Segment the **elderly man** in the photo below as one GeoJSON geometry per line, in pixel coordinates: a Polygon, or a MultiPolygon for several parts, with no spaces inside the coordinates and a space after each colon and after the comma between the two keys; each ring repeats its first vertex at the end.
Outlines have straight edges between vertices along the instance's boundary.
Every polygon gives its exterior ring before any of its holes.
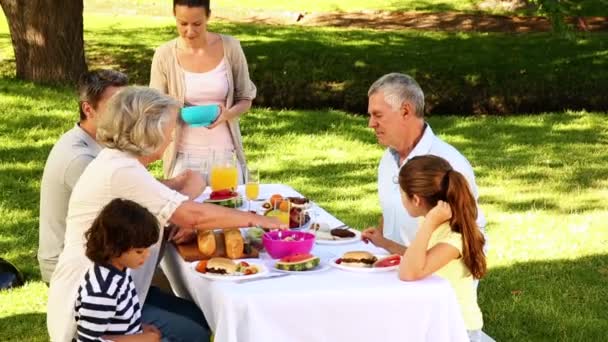
{"type": "Polygon", "coordinates": [[[95,158],[101,149],[100,145],[96,141],[96,124],[98,116],[104,109],[108,100],[121,88],[128,84],[128,77],[120,72],[109,70],[100,70],[85,73],[79,78],[78,87],[80,120],[73,128],[61,136],[50,152],[46,162],[41,182],[39,228],[39,241],[38,258],[43,281],[49,283],[60,254],[63,250],[68,204],[72,190],[80,176],[89,163],[95,158]]]}
{"type": "MultiPolygon", "coordinates": [[[[414,240],[418,227],[418,220],[409,216],[402,204],[397,178],[401,167],[410,159],[416,156],[431,154],[446,159],[454,169],[464,175],[476,200],[478,199],[478,192],[472,167],[466,158],[452,146],[435,136],[430,126],[424,119],[424,94],[417,82],[407,74],[391,73],[383,76],[372,84],[368,92],[369,101],[368,110],[370,116],[368,126],[374,130],[379,143],[387,148],[380,162],[378,172],[378,193],[382,210],[382,215],[378,227],[370,227],[363,231],[362,236],[365,241],[370,241],[375,245],[385,249],[391,253],[404,254],[407,245],[414,240]]],[[[485,218],[478,206],[477,224],[482,230],[486,224],[485,218]]]]}

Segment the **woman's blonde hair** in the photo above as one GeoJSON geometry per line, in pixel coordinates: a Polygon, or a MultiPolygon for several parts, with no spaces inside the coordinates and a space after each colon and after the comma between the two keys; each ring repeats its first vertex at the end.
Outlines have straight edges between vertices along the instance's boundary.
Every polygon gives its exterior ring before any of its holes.
{"type": "Polygon", "coordinates": [[[97,124],[97,140],[106,147],[132,153],[138,156],[145,156],[153,154],[160,148],[168,137],[164,137],[163,128],[172,118],[171,111],[180,108],[180,103],[174,99],[154,89],[143,87],[127,87],[114,95],[107,104],[107,108],[101,115],[97,124]]]}

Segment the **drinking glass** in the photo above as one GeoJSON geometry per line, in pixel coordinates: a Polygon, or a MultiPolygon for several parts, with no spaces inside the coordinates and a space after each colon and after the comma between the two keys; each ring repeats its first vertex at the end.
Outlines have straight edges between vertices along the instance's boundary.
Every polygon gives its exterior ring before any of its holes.
{"type": "Polygon", "coordinates": [[[236,189],[238,182],[238,173],[236,163],[236,156],[232,150],[218,150],[220,151],[215,151],[211,167],[210,178],[210,185],[213,191],[225,189],[230,189],[234,191],[236,189]]]}
{"type": "Polygon", "coordinates": [[[275,202],[274,209],[274,215],[283,223],[289,226],[290,222],[291,201],[287,198],[283,198],[283,200],[275,202]]]}
{"type": "Polygon", "coordinates": [[[248,200],[248,210],[251,210],[251,201],[258,199],[260,189],[259,172],[258,170],[250,169],[247,172],[246,178],[245,193],[248,200]]]}
{"type": "Polygon", "coordinates": [[[184,169],[190,169],[201,174],[201,175],[206,182],[208,182],[209,174],[209,166],[211,162],[213,155],[210,149],[200,149],[195,152],[185,153],[184,156],[184,169]]]}

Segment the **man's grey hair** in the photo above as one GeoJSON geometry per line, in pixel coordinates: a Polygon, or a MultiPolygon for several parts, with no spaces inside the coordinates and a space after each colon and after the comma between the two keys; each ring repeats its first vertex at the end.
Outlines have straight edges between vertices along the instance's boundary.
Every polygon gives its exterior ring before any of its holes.
{"type": "Polygon", "coordinates": [[[383,92],[385,102],[391,106],[394,111],[398,111],[405,101],[409,101],[414,104],[416,116],[421,118],[424,117],[424,94],[418,83],[413,78],[408,75],[399,73],[390,73],[381,77],[372,84],[368,92],[368,97],[378,92],[383,92]]]}
{"type": "Polygon", "coordinates": [[[143,87],[129,87],[120,91],[112,97],[108,103],[106,110],[102,113],[97,126],[97,140],[106,147],[132,153],[137,156],[145,156],[150,155],[157,151],[169,137],[165,137],[163,130],[166,124],[172,119],[172,111],[181,108],[180,103],[171,97],[151,88],[143,87]]]}

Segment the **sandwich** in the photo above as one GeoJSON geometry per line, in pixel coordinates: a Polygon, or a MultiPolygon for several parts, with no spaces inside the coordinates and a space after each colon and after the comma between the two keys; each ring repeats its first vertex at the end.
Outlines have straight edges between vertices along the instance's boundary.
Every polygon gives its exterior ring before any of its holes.
{"type": "Polygon", "coordinates": [[[237,264],[231,260],[227,258],[220,257],[216,257],[208,260],[206,267],[206,272],[208,273],[224,275],[231,275],[237,272],[237,264]]]}
{"type": "Polygon", "coordinates": [[[368,252],[364,251],[351,251],[343,254],[343,255],[339,260],[339,264],[346,266],[353,267],[371,268],[377,260],[375,256],[368,252]]]}

